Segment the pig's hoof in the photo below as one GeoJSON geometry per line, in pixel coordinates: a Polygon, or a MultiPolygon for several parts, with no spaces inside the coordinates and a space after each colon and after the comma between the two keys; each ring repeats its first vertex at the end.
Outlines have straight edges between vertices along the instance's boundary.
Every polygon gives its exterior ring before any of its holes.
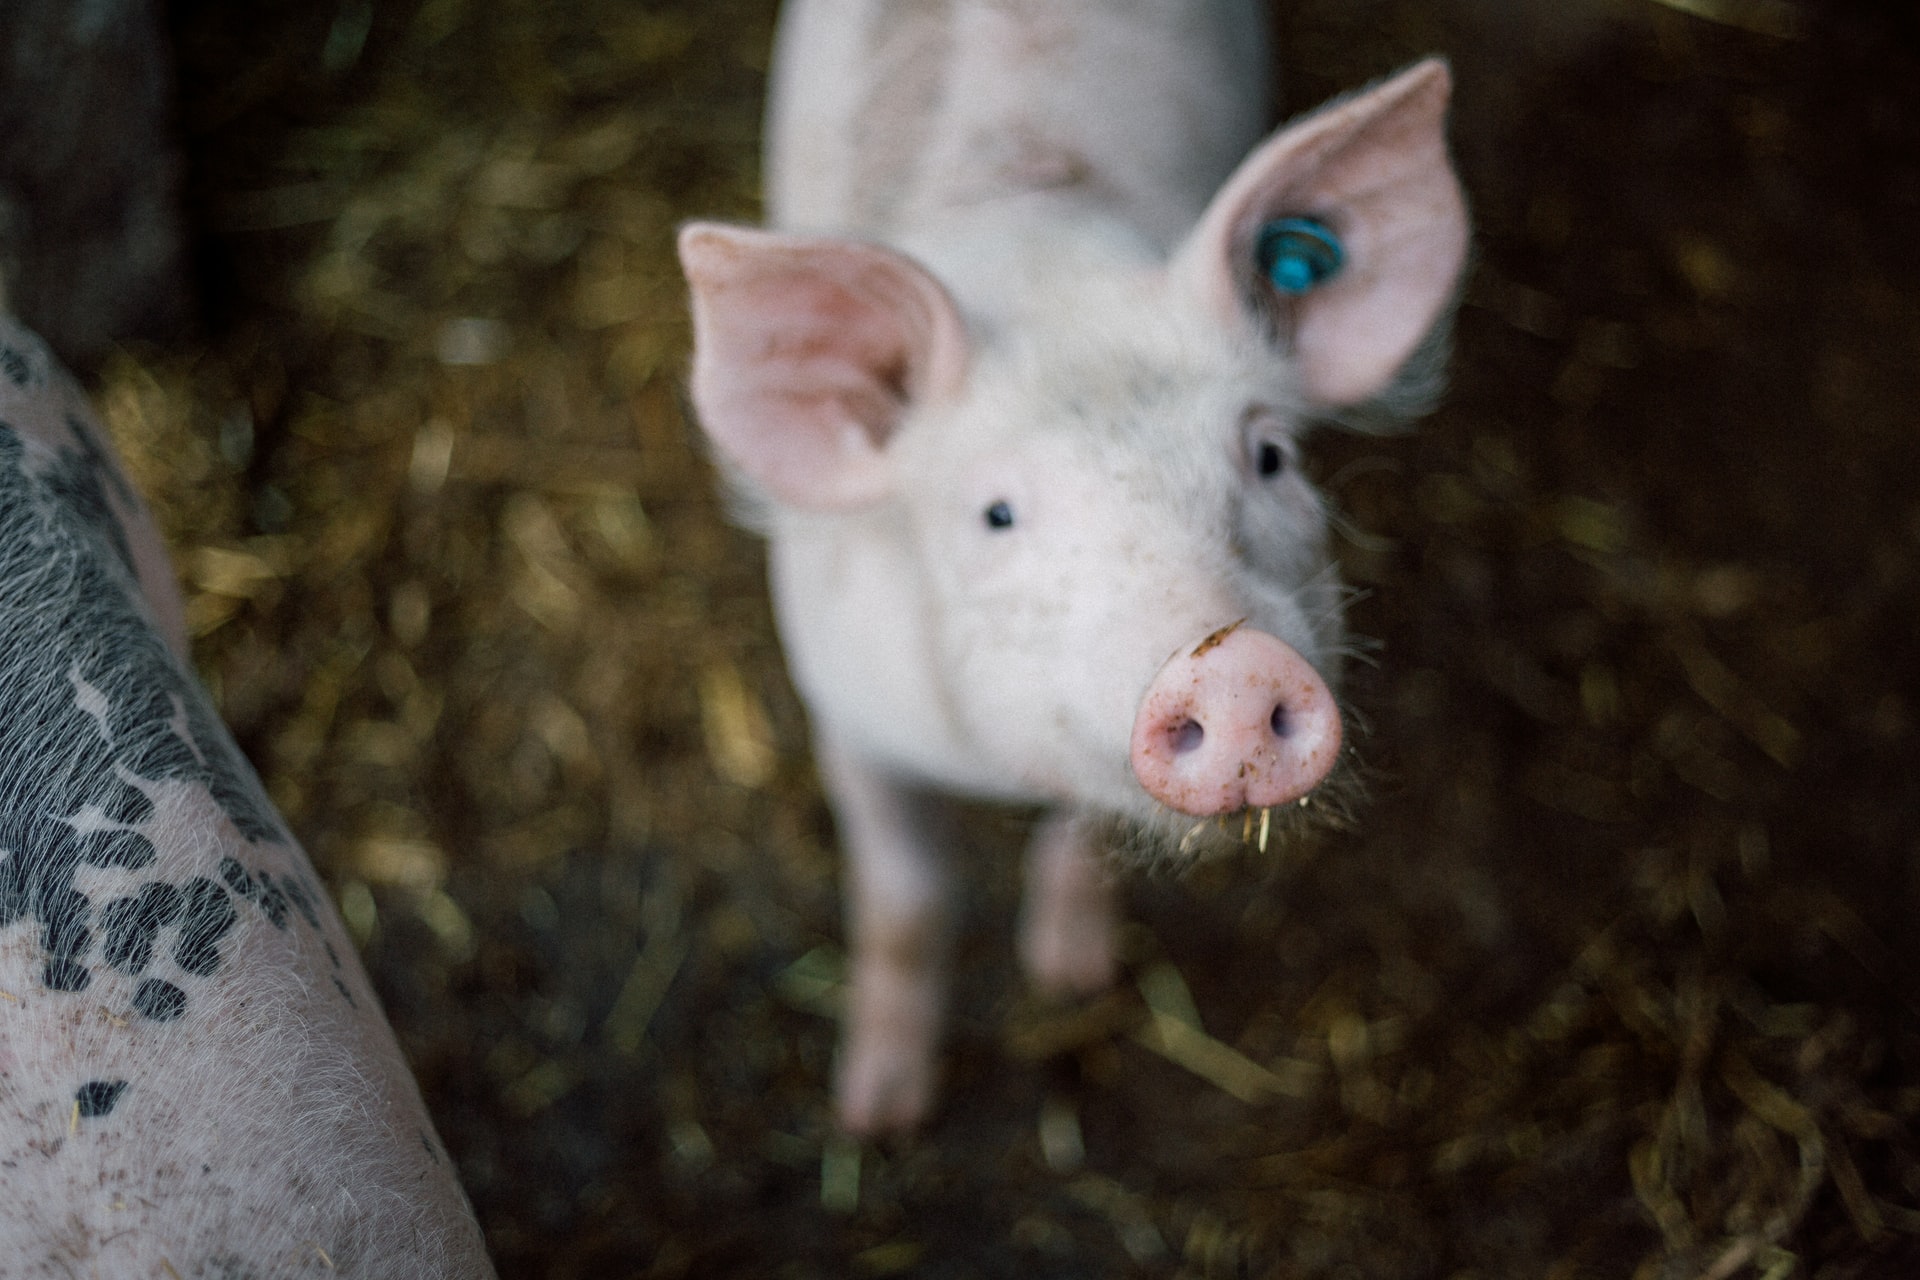
{"type": "Polygon", "coordinates": [[[917,1128],[929,1112],[935,1089],[935,1067],[930,1055],[903,1053],[896,1048],[876,1049],[852,1046],[838,1075],[836,1106],[840,1127],[853,1136],[865,1138],[908,1133],[917,1128]]]}

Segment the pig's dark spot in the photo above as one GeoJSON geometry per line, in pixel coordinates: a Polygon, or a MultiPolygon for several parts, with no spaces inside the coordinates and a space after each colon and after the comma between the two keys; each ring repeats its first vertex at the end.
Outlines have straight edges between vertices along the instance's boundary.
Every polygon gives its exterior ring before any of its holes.
{"type": "MultiPolygon", "coordinates": [[[[226,856],[220,864],[220,877],[234,894],[251,903],[278,929],[287,929],[289,906],[314,930],[320,931],[319,890],[305,881],[298,872],[282,872],[278,880],[267,870],[250,872],[236,859],[226,856]]],[[[340,964],[331,944],[323,940],[327,955],[335,968],[340,964]]]]}
{"type": "Polygon", "coordinates": [[[138,576],[123,525],[107,499],[109,487],[124,505],[133,506],[134,495],[108,459],[103,447],[85,422],[69,415],[65,421],[77,444],[77,451],[62,451],[60,463],[40,478],[55,498],[64,503],[86,523],[103,533],[131,579],[138,576]]]}
{"type": "Polygon", "coordinates": [[[350,991],[336,975],[333,979],[336,989],[347,1002],[350,1007],[358,1007],[350,991]]]}
{"type": "Polygon", "coordinates": [[[987,507],[982,515],[988,528],[995,530],[1004,530],[1012,527],[1015,521],[1013,511],[1006,501],[996,501],[987,507]]]}
{"type": "Polygon", "coordinates": [[[110,1081],[90,1081],[80,1086],[74,1095],[80,1118],[96,1118],[110,1113],[127,1087],[127,1080],[110,1081]]]}
{"type": "MultiPolygon", "coordinates": [[[[134,500],[89,423],[66,419],[70,441],[31,456],[13,427],[0,421],[0,792],[0,931],[24,924],[37,930],[45,988],[68,993],[88,990],[98,965],[141,976],[165,953],[186,977],[205,978],[220,969],[222,945],[239,921],[233,897],[249,898],[283,928],[290,909],[318,928],[317,892],[290,875],[277,884],[234,863],[211,876],[116,886],[112,877],[154,865],[158,854],[141,828],[152,820],[160,783],[195,783],[211,795],[232,827],[247,841],[291,844],[262,790],[191,678],[183,673],[139,605],[129,537],[118,513],[134,500]],[[105,890],[100,907],[87,895],[105,890]]],[[[16,388],[49,384],[43,355],[11,335],[0,347],[0,373],[16,388]]],[[[133,1006],[144,1016],[165,1022],[184,1015],[188,992],[175,983],[149,976],[136,989],[133,1006]]]]}
{"type": "MultiPolygon", "coordinates": [[[[109,795],[101,805],[102,816],[113,822],[131,825],[143,822],[154,812],[152,802],[141,792],[131,787],[126,787],[115,794],[109,795]]],[[[125,831],[98,832],[93,838],[96,846],[113,842],[113,838],[138,834],[125,831]]]]}
{"type": "Polygon", "coordinates": [[[256,891],[253,881],[239,861],[229,856],[222,858],[219,868],[222,879],[233,892],[243,898],[251,898],[256,891]]]}
{"type": "Polygon", "coordinates": [[[288,899],[284,889],[274,881],[264,869],[256,877],[259,887],[257,902],[275,928],[284,930],[287,926],[288,899]]]}
{"type": "Polygon", "coordinates": [[[32,380],[32,366],[22,353],[10,346],[0,346],[0,370],[17,387],[26,388],[32,380]]]}
{"type": "Polygon", "coordinates": [[[217,971],[220,961],[217,945],[237,922],[237,915],[225,891],[211,879],[197,877],[189,882],[183,892],[185,906],[178,940],[174,950],[175,963],[184,971],[199,976],[208,976],[217,971]]]}
{"type": "Polygon", "coordinates": [[[144,885],[138,897],[116,899],[101,914],[101,922],[106,931],[104,957],[109,965],[136,976],[143,972],[151,961],[156,935],[179,919],[185,906],[181,891],[168,884],[156,881],[144,885]]]}
{"type": "Polygon", "coordinates": [[[1284,704],[1279,704],[1274,707],[1269,719],[1270,729],[1278,737],[1284,739],[1290,735],[1291,729],[1289,714],[1284,704]]]}
{"type": "Polygon", "coordinates": [[[283,877],[283,889],[288,899],[310,927],[316,930],[320,929],[320,920],[314,900],[308,888],[296,876],[283,877]]]}
{"type": "Polygon", "coordinates": [[[185,1011],[186,995],[178,986],[160,979],[146,979],[136,989],[133,999],[134,1009],[143,1016],[156,1021],[171,1021],[181,1016],[185,1011]]]}
{"type": "Polygon", "coordinates": [[[90,984],[92,979],[91,973],[81,964],[66,958],[54,958],[46,961],[43,967],[42,979],[45,986],[52,990],[68,992],[84,991],[90,984]]]}
{"type": "Polygon", "coordinates": [[[155,860],[156,853],[145,837],[137,832],[124,830],[98,833],[88,839],[84,861],[95,866],[137,869],[146,866],[155,860]]]}
{"type": "Polygon", "coordinates": [[[1280,474],[1285,468],[1285,454],[1278,445],[1270,441],[1261,441],[1257,447],[1256,466],[1258,474],[1263,478],[1271,478],[1280,474]]]}
{"type": "Polygon", "coordinates": [[[89,483],[104,482],[125,505],[132,506],[136,504],[136,495],[112,461],[92,426],[82,418],[69,414],[65,416],[66,424],[80,446],[87,474],[94,479],[89,483]]]}

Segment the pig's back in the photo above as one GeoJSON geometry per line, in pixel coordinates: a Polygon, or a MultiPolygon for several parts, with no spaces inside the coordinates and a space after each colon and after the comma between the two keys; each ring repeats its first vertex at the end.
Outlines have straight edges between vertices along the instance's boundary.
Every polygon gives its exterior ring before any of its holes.
{"type": "Polygon", "coordinates": [[[1113,213],[1168,248],[1198,215],[1206,198],[1260,135],[1266,122],[1265,36],[1257,3],[1245,0],[788,0],[776,46],[766,131],[768,223],[791,230],[849,231],[888,240],[973,206],[1039,192],[1043,201],[1113,213]]]}

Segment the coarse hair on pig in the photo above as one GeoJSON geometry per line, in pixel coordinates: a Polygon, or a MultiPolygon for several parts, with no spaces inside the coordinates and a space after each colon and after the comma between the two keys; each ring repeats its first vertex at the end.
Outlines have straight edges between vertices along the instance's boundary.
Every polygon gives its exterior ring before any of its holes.
{"type": "Polygon", "coordinates": [[[337,912],[191,672],[182,605],[149,512],[125,479],[83,397],[31,333],[0,317],[0,1205],[0,1274],[277,1275],[314,1270],[415,1279],[492,1275],[475,1222],[337,912]]]}

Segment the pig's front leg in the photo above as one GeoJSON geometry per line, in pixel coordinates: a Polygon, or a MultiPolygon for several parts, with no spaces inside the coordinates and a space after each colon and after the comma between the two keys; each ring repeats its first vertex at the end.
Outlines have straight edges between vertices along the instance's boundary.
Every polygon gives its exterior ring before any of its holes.
{"type": "Polygon", "coordinates": [[[947,997],[954,910],[940,803],[903,786],[824,740],[819,749],[821,771],[834,807],[848,862],[849,976],[836,1088],[839,1121],[849,1132],[863,1136],[911,1130],[926,1116],[935,1088],[939,1041],[947,997]]]}
{"type": "Polygon", "coordinates": [[[1060,997],[1082,995],[1102,990],[1113,982],[1117,965],[1115,889],[1104,851],[1087,821],[1071,811],[1051,813],[1036,829],[1027,853],[1027,889],[1019,940],[1020,956],[1029,979],[1041,994],[1060,997]]]}

